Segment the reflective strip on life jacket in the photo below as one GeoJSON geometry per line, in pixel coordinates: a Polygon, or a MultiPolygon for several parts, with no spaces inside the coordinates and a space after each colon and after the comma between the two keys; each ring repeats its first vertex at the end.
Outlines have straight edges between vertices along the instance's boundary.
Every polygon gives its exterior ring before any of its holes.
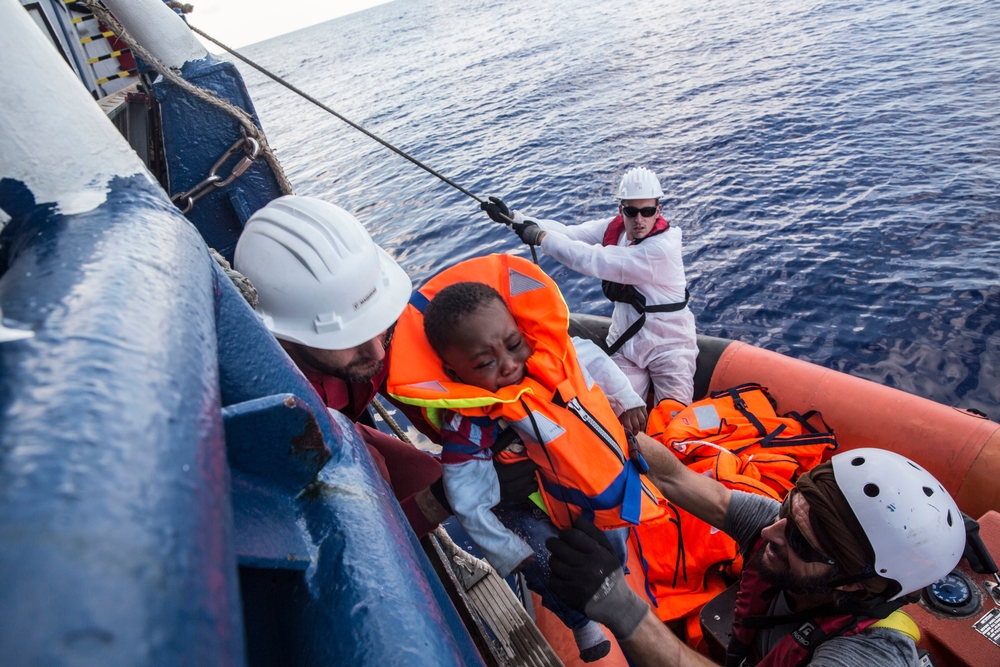
{"type": "Polygon", "coordinates": [[[642,478],[628,458],[625,431],[600,388],[588,387],[568,333],[569,309],[553,280],[527,260],[506,255],[492,255],[462,262],[430,279],[413,297],[397,323],[388,363],[387,392],[398,401],[423,408],[430,423],[440,428],[440,417],[443,410],[453,410],[466,416],[505,420],[523,439],[528,457],[539,465],[540,491],[554,525],[567,529],[580,514],[592,515],[596,526],[612,529],[637,522],[655,520],[665,515],[663,496],[642,478]],[[423,333],[423,310],[439,291],[449,285],[466,281],[484,283],[499,291],[533,353],[527,361],[527,375],[520,384],[502,387],[496,393],[450,380],[423,333]]]}

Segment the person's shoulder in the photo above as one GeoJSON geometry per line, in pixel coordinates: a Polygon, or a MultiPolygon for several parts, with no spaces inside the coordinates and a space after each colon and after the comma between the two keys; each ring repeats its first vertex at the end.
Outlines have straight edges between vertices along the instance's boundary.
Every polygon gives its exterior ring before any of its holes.
{"type": "Polygon", "coordinates": [[[918,667],[920,663],[913,640],[901,632],[887,628],[873,628],[857,634],[845,637],[836,637],[826,641],[817,649],[809,667],[852,667],[856,665],[879,665],[879,667],[918,667]]]}

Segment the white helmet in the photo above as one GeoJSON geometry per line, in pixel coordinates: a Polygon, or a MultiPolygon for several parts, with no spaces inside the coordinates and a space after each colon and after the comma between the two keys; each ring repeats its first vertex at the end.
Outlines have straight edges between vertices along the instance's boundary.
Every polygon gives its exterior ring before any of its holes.
{"type": "Polygon", "coordinates": [[[618,191],[618,200],[646,199],[660,199],[663,195],[660,183],[654,172],[642,167],[636,167],[626,172],[622,179],[618,191]]]}
{"type": "Polygon", "coordinates": [[[963,555],[966,539],[963,517],[951,496],[931,474],[907,458],[890,451],[872,448],[861,448],[838,454],[831,459],[835,479],[874,549],[876,575],[899,582],[901,590],[893,599],[921,589],[946,576],[957,564],[963,555]]]}
{"type": "Polygon", "coordinates": [[[350,213],[336,205],[310,197],[284,196],[270,202],[250,217],[235,249],[234,268],[249,278],[260,296],[257,311],[265,325],[277,338],[321,349],[334,350],[348,349],[372,339],[393,324],[405,308],[411,293],[412,284],[407,275],[388,254],[376,245],[360,222],[350,213]]]}

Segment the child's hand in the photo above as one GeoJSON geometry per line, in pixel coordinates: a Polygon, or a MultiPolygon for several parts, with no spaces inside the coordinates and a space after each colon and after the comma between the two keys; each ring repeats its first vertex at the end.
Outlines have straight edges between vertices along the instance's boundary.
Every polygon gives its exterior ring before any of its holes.
{"type": "Polygon", "coordinates": [[[648,416],[645,406],[641,406],[624,411],[619,417],[621,424],[626,428],[630,430],[632,434],[644,433],[648,416]]]}
{"type": "Polygon", "coordinates": [[[511,574],[513,574],[521,571],[536,559],[533,553],[526,558],[512,570],[511,569],[511,574]]]}

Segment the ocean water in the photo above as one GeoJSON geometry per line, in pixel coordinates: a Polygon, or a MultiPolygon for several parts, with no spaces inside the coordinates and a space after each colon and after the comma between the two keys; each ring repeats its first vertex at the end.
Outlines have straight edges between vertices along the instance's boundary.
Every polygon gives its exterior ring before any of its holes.
{"type": "MultiPolygon", "coordinates": [[[[656,171],[664,187],[664,214],[684,231],[684,260],[699,332],[744,341],[952,405],[980,409],[1000,419],[1000,1],[855,2],[639,0],[398,0],[375,8],[246,48],[247,55],[480,196],[495,194],[528,214],[571,222],[613,215],[616,186],[624,170],[640,164],[656,171]]],[[[242,67],[265,129],[298,193],[327,198],[354,212],[417,284],[458,261],[488,252],[527,252],[512,233],[481,214],[475,202],[248,68],[242,67]]],[[[543,255],[541,264],[558,282],[576,312],[611,314],[597,280],[575,274],[543,255]]]]}

